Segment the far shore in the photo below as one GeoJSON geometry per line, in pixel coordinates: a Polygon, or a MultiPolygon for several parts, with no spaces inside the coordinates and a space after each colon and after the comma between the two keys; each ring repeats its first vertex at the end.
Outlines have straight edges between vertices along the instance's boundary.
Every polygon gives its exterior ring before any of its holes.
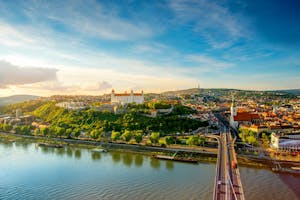
{"type": "MultiPolygon", "coordinates": [[[[198,162],[211,162],[215,163],[217,159],[217,149],[209,148],[186,148],[182,147],[178,148],[170,147],[162,147],[151,145],[153,146],[138,144],[131,144],[112,142],[107,142],[88,140],[77,139],[57,138],[52,138],[40,136],[26,135],[17,134],[11,133],[0,132],[0,140],[11,142],[29,142],[40,143],[57,144],[71,147],[92,149],[96,147],[100,146],[110,151],[126,152],[135,153],[140,153],[146,155],[162,154],[167,155],[173,155],[176,151],[178,155],[191,157],[198,160],[198,162]]],[[[261,168],[272,168],[272,161],[273,160],[256,156],[244,155],[238,155],[238,161],[239,165],[248,167],[261,168]]],[[[300,166],[300,162],[296,162],[278,161],[281,163],[288,166],[300,166]]]]}

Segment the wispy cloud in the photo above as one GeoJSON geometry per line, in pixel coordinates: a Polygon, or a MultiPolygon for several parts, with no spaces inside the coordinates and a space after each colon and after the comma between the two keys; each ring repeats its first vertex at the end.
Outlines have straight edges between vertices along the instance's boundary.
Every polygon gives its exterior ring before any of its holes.
{"type": "Polygon", "coordinates": [[[196,63],[196,65],[199,69],[201,71],[218,71],[223,70],[230,67],[233,67],[234,65],[235,64],[224,61],[218,60],[208,56],[204,55],[190,55],[186,58],[196,63]]]}
{"type": "Polygon", "coordinates": [[[220,5],[218,1],[204,0],[196,0],[192,1],[188,0],[174,0],[170,2],[170,6],[174,11],[177,19],[183,23],[189,22],[193,24],[193,30],[198,33],[205,38],[208,43],[214,48],[225,48],[231,46],[233,42],[239,39],[247,36],[246,23],[247,22],[243,21],[243,17],[238,15],[237,13],[233,14],[227,7],[220,5]]]}
{"type": "Polygon", "coordinates": [[[14,28],[0,21],[0,28],[1,26],[0,33],[0,44],[7,46],[12,46],[16,47],[21,46],[25,44],[28,44],[29,46],[34,44],[34,40],[30,37],[27,37],[14,28]]]}
{"type": "Polygon", "coordinates": [[[12,85],[18,85],[34,83],[52,80],[56,80],[56,74],[57,70],[52,68],[52,69],[47,68],[35,67],[22,67],[10,64],[10,63],[4,61],[0,61],[0,88],[4,88],[9,86],[12,85]]]}
{"type": "Polygon", "coordinates": [[[108,7],[108,8],[96,1],[68,1],[59,1],[55,3],[51,2],[46,3],[44,2],[35,1],[26,4],[26,15],[34,21],[39,21],[42,19],[46,19],[53,23],[64,26],[67,29],[72,29],[83,34],[105,39],[114,40],[133,40],[150,37],[155,34],[152,28],[140,21],[127,20],[119,16],[120,14],[117,9],[108,7]]]}

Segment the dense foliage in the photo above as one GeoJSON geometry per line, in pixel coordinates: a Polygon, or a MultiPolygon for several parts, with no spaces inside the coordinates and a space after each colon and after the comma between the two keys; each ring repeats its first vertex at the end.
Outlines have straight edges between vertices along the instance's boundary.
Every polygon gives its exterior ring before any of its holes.
{"type": "MultiPolygon", "coordinates": [[[[105,133],[112,131],[112,139],[115,140],[121,138],[128,141],[134,137],[137,142],[141,141],[141,135],[150,131],[158,132],[165,134],[180,132],[180,133],[187,132],[194,130],[201,126],[207,126],[207,122],[202,122],[195,120],[186,118],[179,115],[180,114],[190,113],[190,110],[183,106],[176,105],[175,114],[164,116],[160,116],[156,118],[152,118],[144,116],[136,112],[130,110],[124,114],[115,114],[107,112],[101,112],[90,109],[79,111],[71,111],[55,106],[55,102],[47,102],[33,111],[32,114],[36,116],[42,120],[51,124],[51,132],[53,132],[58,136],[65,135],[66,130],[70,133],[76,132],[78,135],[81,132],[86,132],[90,134],[90,137],[95,139],[101,137],[105,133]],[[120,132],[120,135],[117,133],[120,132]]],[[[143,105],[130,105],[136,108],[143,105]]]]}

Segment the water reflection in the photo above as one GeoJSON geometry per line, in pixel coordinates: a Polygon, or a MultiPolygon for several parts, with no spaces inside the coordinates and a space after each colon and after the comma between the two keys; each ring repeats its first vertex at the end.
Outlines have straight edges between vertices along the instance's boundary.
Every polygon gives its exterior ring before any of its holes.
{"type": "Polygon", "coordinates": [[[24,142],[15,142],[15,146],[17,147],[21,147],[23,150],[27,151],[28,149],[28,143],[24,142]]]}
{"type": "Polygon", "coordinates": [[[66,152],[67,156],[71,158],[73,156],[73,152],[71,148],[67,148],[66,152]]]}
{"type": "Polygon", "coordinates": [[[160,161],[158,159],[152,158],[150,162],[150,166],[154,169],[159,169],[160,167],[160,161]]]}
{"type": "Polygon", "coordinates": [[[79,160],[80,158],[81,160],[81,150],[80,149],[76,149],[75,152],[75,158],[79,160]]]}
{"type": "Polygon", "coordinates": [[[143,156],[141,155],[136,155],[135,158],[135,166],[137,167],[141,167],[143,164],[143,156]]]}
{"type": "Polygon", "coordinates": [[[121,157],[120,153],[114,152],[112,153],[111,154],[113,163],[116,164],[118,164],[120,162],[121,158],[121,157]]]}
{"type": "Polygon", "coordinates": [[[300,189],[299,191],[300,186],[299,175],[285,174],[279,174],[278,176],[284,184],[285,183],[296,195],[296,196],[300,197],[300,189]]]}
{"type": "Polygon", "coordinates": [[[132,154],[123,154],[122,156],[123,164],[128,167],[130,167],[131,166],[133,161],[133,157],[132,154]]]}
{"type": "Polygon", "coordinates": [[[65,149],[63,148],[54,148],[55,150],[56,155],[59,155],[57,156],[62,157],[65,153],[65,149]]]}
{"type": "Polygon", "coordinates": [[[166,161],[166,168],[168,171],[172,171],[174,168],[174,162],[172,161],[166,161]]]}
{"type": "Polygon", "coordinates": [[[93,161],[96,161],[101,159],[101,153],[99,152],[91,152],[91,157],[93,161]]]}
{"type": "Polygon", "coordinates": [[[43,154],[45,154],[54,153],[54,149],[52,148],[46,147],[42,146],[44,147],[39,147],[41,150],[43,154]]]}
{"type": "Polygon", "coordinates": [[[3,141],[0,142],[1,146],[3,146],[5,148],[11,148],[13,146],[13,142],[3,141]]]}

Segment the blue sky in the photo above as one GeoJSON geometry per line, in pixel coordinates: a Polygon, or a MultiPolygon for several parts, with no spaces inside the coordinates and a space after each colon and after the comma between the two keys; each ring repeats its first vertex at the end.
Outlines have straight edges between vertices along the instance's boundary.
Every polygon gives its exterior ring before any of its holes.
{"type": "Polygon", "coordinates": [[[205,88],[232,88],[261,90],[272,89],[285,89],[300,88],[300,0],[235,1],[223,0],[218,1],[206,0],[188,1],[184,0],[156,1],[85,1],[81,0],[49,1],[30,0],[26,1],[3,1],[0,4],[0,96],[24,93],[44,95],[61,94],[99,94],[108,92],[113,88],[120,91],[133,89],[155,92],[195,87],[199,84],[205,88]]]}

